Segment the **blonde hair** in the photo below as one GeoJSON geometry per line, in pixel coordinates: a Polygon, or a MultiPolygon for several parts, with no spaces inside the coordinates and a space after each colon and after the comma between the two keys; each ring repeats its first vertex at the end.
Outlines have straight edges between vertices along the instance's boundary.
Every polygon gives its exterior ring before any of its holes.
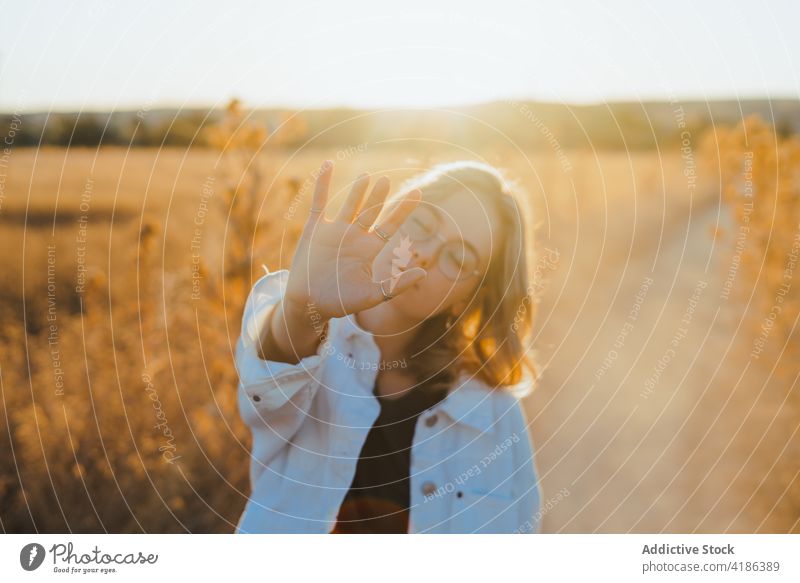
{"type": "Polygon", "coordinates": [[[522,396],[533,389],[540,373],[528,344],[535,316],[537,298],[529,280],[533,278],[534,235],[530,209],[520,187],[495,167],[474,160],[440,164],[406,181],[390,200],[395,201],[415,187],[421,190],[423,203],[440,200],[453,195],[462,196],[470,194],[494,207],[501,222],[498,231],[499,248],[494,252],[486,276],[479,284],[468,305],[451,326],[447,326],[451,314],[448,310],[423,322],[411,347],[411,362],[409,369],[418,384],[429,383],[436,387],[451,386],[462,372],[476,376],[491,387],[509,387],[522,396]]]}

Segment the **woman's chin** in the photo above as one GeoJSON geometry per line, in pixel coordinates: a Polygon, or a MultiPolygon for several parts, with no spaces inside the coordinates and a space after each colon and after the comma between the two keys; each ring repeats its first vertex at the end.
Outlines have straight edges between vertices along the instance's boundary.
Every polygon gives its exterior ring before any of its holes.
{"type": "Polygon", "coordinates": [[[430,292],[426,290],[424,285],[416,284],[390,301],[392,308],[411,320],[422,322],[436,314],[434,307],[430,305],[430,292]]]}
{"type": "Polygon", "coordinates": [[[425,290],[424,285],[420,282],[416,282],[402,294],[398,298],[402,297],[404,302],[408,305],[419,305],[422,298],[424,298],[425,290]]]}

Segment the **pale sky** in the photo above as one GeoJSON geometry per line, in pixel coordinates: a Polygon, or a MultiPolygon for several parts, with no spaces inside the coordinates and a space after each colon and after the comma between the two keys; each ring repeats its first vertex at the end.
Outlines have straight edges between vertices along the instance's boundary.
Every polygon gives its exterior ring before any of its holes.
{"type": "Polygon", "coordinates": [[[336,106],[383,107],[460,105],[507,98],[518,98],[579,103],[624,100],[786,98],[799,98],[800,2],[790,0],[704,1],[568,1],[537,2],[405,0],[401,2],[312,1],[220,2],[201,1],[0,0],[0,111],[103,110],[220,105],[237,95],[250,107],[283,106],[309,108],[336,106]]]}

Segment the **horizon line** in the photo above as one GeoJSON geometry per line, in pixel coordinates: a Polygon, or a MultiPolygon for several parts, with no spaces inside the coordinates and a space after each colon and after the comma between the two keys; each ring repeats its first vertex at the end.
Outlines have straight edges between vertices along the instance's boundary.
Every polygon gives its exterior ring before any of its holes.
{"type": "Polygon", "coordinates": [[[260,106],[248,106],[248,100],[233,96],[213,104],[199,101],[188,104],[177,104],[166,100],[155,104],[142,103],[138,104],[132,103],[113,108],[91,107],[84,108],[67,106],[48,109],[35,105],[30,107],[18,108],[6,105],[0,105],[0,115],[22,115],[96,113],[135,113],[141,111],[205,111],[224,108],[232,99],[239,99],[248,111],[283,110],[297,112],[314,112],[340,110],[381,112],[395,110],[425,110],[432,111],[471,108],[511,102],[553,105],[581,108],[625,104],[630,105],[715,103],[726,102],[741,103],[761,101],[770,102],[800,102],[800,95],[786,95],[721,96],[712,98],[692,97],[681,98],[668,96],[643,99],[577,100],[557,101],[531,97],[513,97],[458,103],[422,105],[406,104],[374,106],[346,104],[335,104],[305,107],[280,103],[260,106]]]}

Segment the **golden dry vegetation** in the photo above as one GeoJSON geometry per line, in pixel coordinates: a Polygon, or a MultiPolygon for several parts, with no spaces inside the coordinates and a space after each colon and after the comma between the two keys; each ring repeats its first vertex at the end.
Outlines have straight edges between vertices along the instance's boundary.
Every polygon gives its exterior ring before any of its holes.
{"type": "Polygon", "coordinates": [[[0,319],[0,519],[6,532],[232,532],[248,494],[248,431],[237,416],[233,351],[246,292],[265,264],[270,270],[287,267],[306,212],[315,170],[326,157],[336,161],[334,187],[339,195],[360,171],[388,174],[394,183],[439,161],[476,157],[508,169],[525,187],[539,218],[537,291],[541,300],[535,341],[544,381],[526,403],[543,487],[545,532],[800,532],[800,448],[796,354],[797,282],[793,282],[758,357],[751,356],[761,323],[771,315],[798,229],[798,141],[778,139],[763,125],[691,138],[689,148],[639,152],[548,149],[530,152],[500,146],[474,151],[434,142],[344,145],[340,148],[261,149],[267,130],[249,125],[235,105],[208,137],[215,149],[15,149],[11,155],[0,213],[2,260],[0,319]],[[757,187],[744,250],[737,251],[737,233],[743,217],[739,187],[750,150],[757,187]]]}

